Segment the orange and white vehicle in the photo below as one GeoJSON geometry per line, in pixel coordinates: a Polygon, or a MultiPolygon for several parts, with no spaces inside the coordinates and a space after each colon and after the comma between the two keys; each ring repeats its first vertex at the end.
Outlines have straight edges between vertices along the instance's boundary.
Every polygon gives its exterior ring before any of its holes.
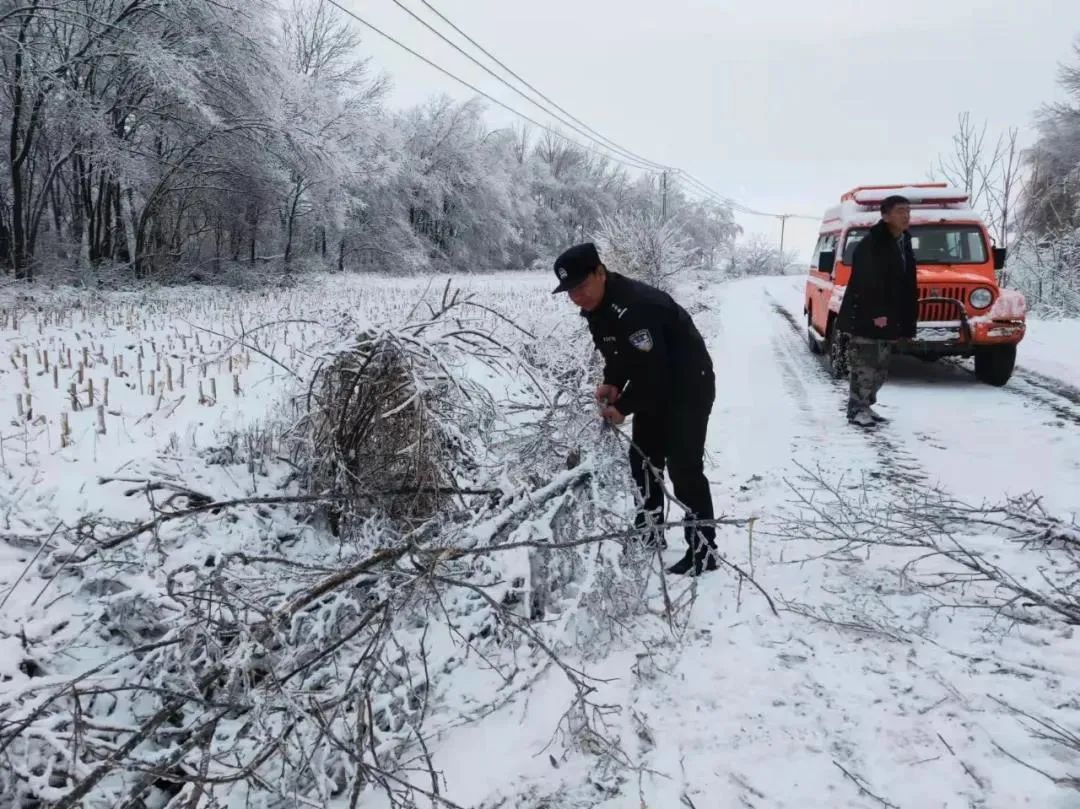
{"type": "Polygon", "coordinates": [[[974,357],[977,378],[991,385],[1005,385],[1014,370],[1017,346],[1025,335],[1026,301],[1021,293],[998,286],[997,271],[1005,267],[1006,248],[994,246],[983,220],[970,206],[967,194],[942,183],[910,185],[860,186],[842,195],[840,204],[829,209],[824,216],[806,286],[804,312],[807,318],[809,347],[816,353],[825,353],[832,371],[839,378],[847,373],[845,338],[835,332],[834,325],[851,272],[855,246],[880,219],[880,204],[888,195],[899,194],[911,200],[910,232],[916,261],[919,304],[917,336],[899,343],[896,350],[930,360],[947,356],[974,357]]]}

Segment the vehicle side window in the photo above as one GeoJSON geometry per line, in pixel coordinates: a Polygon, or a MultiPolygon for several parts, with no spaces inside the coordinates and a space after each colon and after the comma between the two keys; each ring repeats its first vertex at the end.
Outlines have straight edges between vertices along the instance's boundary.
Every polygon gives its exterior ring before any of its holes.
{"type": "Polygon", "coordinates": [[[845,237],[845,241],[843,255],[843,263],[848,266],[852,265],[855,250],[860,241],[867,235],[869,229],[861,228],[848,231],[845,237]]]}
{"type": "Polygon", "coordinates": [[[820,255],[825,252],[830,252],[834,253],[833,271],[829,275],[835,274],[835,254],[837,243],[836,234],[829,234],[820,235],[816,248],[815,259],[815,263],[820,264],[820,255]]]}
{"type": "Polygon", "coordinates": [[[821,234],[814,249],[813,258],[813,266],[817,269],[820,265],[820,257],[823,252],[835,252],[836,248],[836,234],[821,234]]]}

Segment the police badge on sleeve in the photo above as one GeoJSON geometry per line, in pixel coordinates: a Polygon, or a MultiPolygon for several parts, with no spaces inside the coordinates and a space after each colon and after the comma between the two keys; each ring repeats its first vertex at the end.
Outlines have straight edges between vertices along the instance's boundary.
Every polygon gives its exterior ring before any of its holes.
{"type": "Polygon", "coordinates": [[[648,352],[653,348],[653,339],[648,329],[642,329],[635,332],[629,336],[629,341],[633,347],[641,351],[648,352]]]}

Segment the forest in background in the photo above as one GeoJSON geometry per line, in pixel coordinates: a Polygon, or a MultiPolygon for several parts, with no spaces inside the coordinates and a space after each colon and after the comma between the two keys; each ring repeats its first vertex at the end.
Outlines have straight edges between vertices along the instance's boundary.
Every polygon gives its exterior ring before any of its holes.
{"type": "MultiPolygon", "coordinates": [[[[412,109],[396,110],[387,105],[388,78],[367,58],[355,23],[324,0],[95,0],[47,5],[37,0],[0,0],[0,126],[7,155],[0,173],[0,273],[9,280],[44,280],[99,285],[143,280],[224,282],[237,273],[286,274],[310,270],[398,273],[475,272],[544,266],[567,244],[591,238],[607,244],[618,242],[646,276],[663,278],[691,267],[738,275],[784,271],[793,260],[759,238],[741,242],[731,206],[660,172],[630,168],[619,157],[538,127],[491,128],[480,100],[456,101],[442,95],[412,109]]],[[[1058,78],[1072,100],[1038,112],[1035,143],[1025,149],[1015,129],[993,141],[963,113],[952,154],[942,158],[932,173],[967,188],[1000,242],[1014,247],[1007,281],[1021,289],[1037,311],[1080,314],[1080,49],[1058,78]]]]}

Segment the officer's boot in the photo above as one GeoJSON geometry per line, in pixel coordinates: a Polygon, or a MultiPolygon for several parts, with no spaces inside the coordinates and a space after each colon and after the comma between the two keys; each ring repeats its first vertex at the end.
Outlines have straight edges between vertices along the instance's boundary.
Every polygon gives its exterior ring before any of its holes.
{"type": "Polygon", "coordinates": [[[683,558],[668,568],[668,572],[675,575],[700,575],[705,572],[714,571],[718,568],[717,549],[714,541],[702,538],[699,533],[689,545],[683,558]]]}

